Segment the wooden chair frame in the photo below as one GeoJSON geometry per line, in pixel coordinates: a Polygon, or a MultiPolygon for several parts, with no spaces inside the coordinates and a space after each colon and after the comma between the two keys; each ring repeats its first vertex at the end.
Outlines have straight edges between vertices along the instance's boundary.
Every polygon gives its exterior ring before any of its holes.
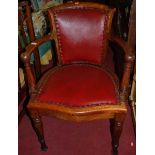
{"type": "MultiPolygon", "coordinates": [[[[24,27],[26,25],[27,29],[27,33],[29,34],[30,42],[35,40],[35,34],[34,32],[32,19],[31,12],[31,8],[28,2],[29,1],[21,1],[23,2],[19,2],[18,7],[18,31],[22,34],[20,35],[18,34],[18,71],[20,68],[24,71],[24,65],[22,61],[21,63],[20,55],[25,51],[25,47],[28,45],[29,43],[27,39],[26,33],[25,32],[24,27]],[[22,48],[21,38],[20,40],[21,35],[23,38],[23,42],[25,46],[24,48],[23,46],[22,48]],[[24,26],[24,21],[25,23],[25,25],[24,26]]],[[[24,107],[27,102],[29,98],[28,87],[26,78],[25,73],[26,72],[22,73],[24,74],[24,86],[22,87],[20,83],[20,77],[19,70],[18,72],[18,106],[22,105],[22,109],[20,113],[19,114],[19,118],[18,116],[19,124],[22,119],[25,113],[25,109],[24,107]]]]}
{"type": "MultiPolygon", "coordinates": [[[[29,113],[31,119],[35,130],[37,134],[39,141],[41,144],[41,149],[45,151],[47,147],[45,143],[43,131],[43,125],[41,119],[42,116],[53,116],[57,118],[74,121],[78,122],[85,121],[89,121],[99,119],[110,119],[110,128],[112,139],[112,146],[113,154],[117,155],[118,153],[119,140],[121,133],[124,121],[127,111],[126,103],[128,99],[128,92],[130,79],[130,75],[135,57],[133,53],[134,53],[132,49],[128,47],[128,44],[121,39],[115,36],[108,34],[107,37],[109,42],[119,45],[123,50],[125,54],[125,65],[122,78],[120,84],[120,102],[115,105],[100,105],[96,106],[76,107],[69,107],[62,105],[43,103],[44,107],[41,103],[34,104],[30,99],[28,106],[27,106],[29,113]]],[[[28,81],[29,87],[29,91],[32,99],[38,93],[37,86],[41,84],[44,80],[45,76],[42,77],[38,84],[32,71],[30,62],[31,54],[43,43],[50,40],[55,40],[57,46],[58,45],[57,38],[54,25],[51,20],[53,28],[52,32],[46,36],[33,42],[26,48],[26,52],[23,53],[21,57],[25,65],[28,81]]],[[[75,5],[85,7],[94,7],[100,9],[110,9],[106,6],[101,4],[89,3],[80,3],[75,2],[74,4],[64,4],[58,7],[62,8],[65,7],[71,7],[71,5],[75,5]]],[[[112,18],[114,11],[113,10],[109,18],[112,18]]],[[[58,53],[60,49],[56,46],[58,53]]],[[[61,63],[58,63],[58,66],[61,66],[61,63]]],[[[110,26],[111,22],[109,25],[110,26]]]]}

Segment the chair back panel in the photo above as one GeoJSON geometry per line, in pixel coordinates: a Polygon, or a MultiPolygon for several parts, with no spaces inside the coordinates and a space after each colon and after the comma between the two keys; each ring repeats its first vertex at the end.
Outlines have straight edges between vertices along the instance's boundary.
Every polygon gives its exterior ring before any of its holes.
{"type": "Polygon", "coordinates": [[[110,13],[112,13],[112,10],[106,8],[106,9],[101,8],[100,4],[94,6],[93,3],[78,3],[78,5],[74,4],[69,4],[62,6],[57,7],[53,9],[50,9],[49,12],[51,19],[53,19],[54,24],[53,26],[53,30],[55,29],[57,37],[57,41],[59,54],[59,59],[61,62],[61,64],[67,64],[72,63],[83,62],[95,64],[102,64],[105,57],[106,52],[107,40],[107,36],[109,32],[111,24],[110,24],[112,19],[108,17],[110,17],[110,13]]]}

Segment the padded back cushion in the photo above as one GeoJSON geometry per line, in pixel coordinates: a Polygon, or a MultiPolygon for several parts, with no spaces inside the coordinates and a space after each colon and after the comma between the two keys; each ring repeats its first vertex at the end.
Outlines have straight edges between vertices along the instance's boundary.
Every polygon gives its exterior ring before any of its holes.
{"type": "Polygon", "coordinates": [[[106,34],[105,30],[107,25],[107,18],[108,12],[103,10],[88,8],[68,8],[66,9],[54,10],[53,13],[56,26],[56,32],[58,40],[59,54],[61,58],[61,63],[63,64],[67,64],[77,62],[84,62],[96,64],[101,64],[104,56],[105,54],[105,48],[106,34]]]}

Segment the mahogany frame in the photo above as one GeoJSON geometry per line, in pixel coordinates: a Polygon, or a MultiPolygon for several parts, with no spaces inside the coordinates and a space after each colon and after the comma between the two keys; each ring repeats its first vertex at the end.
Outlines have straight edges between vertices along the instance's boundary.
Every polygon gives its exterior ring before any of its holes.
{"type": "MultiPolygon", "coordinates": [[[[25,46],[29,45],[28,44],[27,37],[24,28],[24,22],[26,22],[27,32],[28,33],[30,38],[30,42],[35,40],[35,34],[34,32],[32,19],[31,12],[31,8],[28,2],[29,1],[21,1],[23,2],[19,2],[18,7],[18,31],[20,32],[24,42],[25,46]]],[[[21,119],[22,119],[25,113],[25,105],[28,101],[29,97],[27,81],[25,71],[24,74],[24,81],[25,83],[23,87],[21,87],[20,81],[20,77],[19,72],[18,70],[18,106],[19,106],[23,107],[18,116],[18,123],[20,123],[21,119]]],[[[21,68],[24,72],[24,66],[23,62],[21,62],[20,58],[21,52],[22,54],[25,50],[24,46],[23,48],[22,45],[21,40],[19,38],[19,33],[18,36],[18,69],[21,68]]]]}
{"type": "MultiPolygon", "coordinates": [[[[56,44],[57,51],[59,51],[56,32],[53,23],[51,23],[53,27],[53,31],[46,36],[33,42],[26,48],[26,52],[23,53],[21,57],[25,65],[28,80],[29,90],[31,98],[27,106],[29,113],[31,119],[35,130],[37,134],[39,141],[41,144],[41,148],[44,152],[47,148],[44,138],[43,129],[43,125],[41,119],[42,116],[53,116],[62,119],[74,121],[78,122],[85,121],[89,121],[99,119],[110,119],[110,128],[112,139],[112,148],[113,154],[117,155],[118,153],[119,140],[121,133],[123,125],[124,120],[127,112],[127,108],[125,103],[127,102],[129,94],[128,93],[130,79],[130,75],[135,57],[132,49],[128,45],[128,44],[121,39],[108,33],[107,37],[108,41],[119,45],[123,50],[125,54],[125,65],[120,85],[120,102],[115,105],[99,105],[95,106],[77,107],[70,107],[62,105],[57,105],[45,103],[44,104],[38,103],[34,103],[32,99],[38,93],[37,86],[38,84],[34,75],[31,68],[30,61],[31,54],[43,43],[50,40],[55,40],[56,44]]],[[[90,7],[94,7],[100,9],[111,9],[106,6],[101,4],[91,3],[76,2],[74,3],[67,3],[58,7],[71,7],[75,5],[79,6],[90,7]]],[[[109,18],[112,18],[114,11],[113,12],[109,18]]],[[[60,62],[57,66],[61,66],[60,62]]],[[[109,28],[111,25],[109,23],[109,28]]],[[[46,75],[42,77],[43,79],[46,75]]],[[[107,44],[106,46],[108,46],[108,42],[107,44]]]]}

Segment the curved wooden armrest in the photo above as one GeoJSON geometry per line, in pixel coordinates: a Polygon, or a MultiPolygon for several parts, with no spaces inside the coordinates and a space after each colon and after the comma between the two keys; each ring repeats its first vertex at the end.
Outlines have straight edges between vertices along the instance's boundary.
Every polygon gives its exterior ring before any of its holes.
{"type": "Polygon", "coordinates": [[[135,58],[135,53],[133,49],[129,47],[128,43],[123,40],[120,38],[116,36],[110,36],[109,39],[109,41],[113,42],[120,46],[123,50],[125,54],[125,65],[123,73],[123,76],[121,80],[120,87],[120,99],[123,103],[124,102],[128,100],[128,91],[130,79],[130,75],[133,67],[133,65],[135,58]]]}
{"type": "Polygon", "coordinates": [[[53,34],[49,34],[45,36],[32,42],[26,47],[26,51],[25,52],[21,54],[21,58],[24,63],[27,76],[28,83],[29,87],[29,91],[31,92],[35,92],[36,82],[36,80],[32,71],[30,63],[31,54],[42,44],[45,42],[50,41],[48,40],[52,40],[54,39],[53,34]]]}
{"type": "Polygon", "coordinates": [[[23,61],[25,63],[29,61],[30,61],[30,57],[34,50],[36,50],[39,46],[45,42],[46,42],[53,39],[53,38],[51,34],[49,34],[45,36],[32,42],[26,47],[26,51],[25,52],[21,54],[21,58],[23,61]]]}
{"type": "Polygon", "coordinates": [[[133,49],[130,47],[129,47],[128,43],[124,41],[124,40],[117,36],[113,36],[113,35],[109,37],[109,41],[113,42],[120,46],[123,50],[125,53],[125,59],[127,62],[131,62],[129,61],[133,62],[135,59],[135,54],[133,53],[135,53],[133,49]]]}

